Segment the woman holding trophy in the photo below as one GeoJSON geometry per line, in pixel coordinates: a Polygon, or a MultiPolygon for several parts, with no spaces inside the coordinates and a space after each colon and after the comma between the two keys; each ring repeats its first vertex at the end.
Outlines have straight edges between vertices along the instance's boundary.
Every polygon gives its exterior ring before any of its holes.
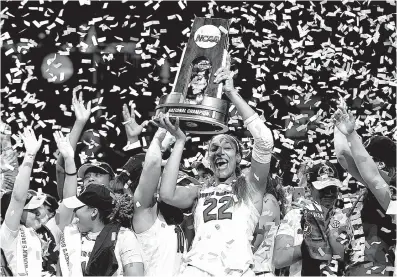
{"type": "Polygon", "coordinates": [[[266,190],[266,184],[269,171],[273,141],[272,132],[265,125],[256,113],[238,93],[233,84],[233,76],[230,70],[230,57],[227,57],[226,66],[219,69],[215,74],[215,83],[223,83],[223,91],[233,103],[242,117],[246,126],[253,136],[255,141],[252,156],[251,165],[248,176],[241,175],[239,164],[242,158],[242,149],[238,141],[232,136],[224,134],[214,136],[210,141],[208,151],[209,162],[214,173],[214,182],[205,187],[190,186],[182,187],[176,186],[179,165],[186,140],[186,136],[179,127],[179,119],[177,118],[175,124],[171,123],[169,115],[158,114],[156,120],[160,126],[168,130],[176,139],[176,143],[162,176],[160,191],[161,200],[171,205],[184,209],[194,206],[195,236],[192,247],[185,257],[181,272],[181,276],[256,276],[251,269],[253,258],[251,246],[251,240],[262,210],[263,197],[266,190]]]}

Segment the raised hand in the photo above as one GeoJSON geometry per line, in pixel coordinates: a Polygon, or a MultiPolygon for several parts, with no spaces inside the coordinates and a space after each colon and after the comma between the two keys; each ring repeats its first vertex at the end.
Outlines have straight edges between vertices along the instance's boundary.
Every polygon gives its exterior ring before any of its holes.
{"type": "Polygon", "coordinates": [[[161,144],[163,141],[167,133],[167,130],[163,128],[159,127],[154,136],[153,139],[155,139],[161,144]]]}
{"type": "Polygon", "coordinates": [[[58,131],[55,131],[53,135],[60,153],[61,153],[65,160],[68,158],[70,158],[74,159],[74,152],[73,148],[70,143],[69,139],[67,136],[65,137],[62,132],[58,131]]]}
{"type": "Polygon", "coordinates": [[[354,130],[355,126],[355,118],[351,112],[347,112],[346,104],[344,102],[340,102],[342,103],[338,106],[338,108],[333,117],[333,120],[335,125],[339,130],[342,133],[346,136],[351,134],[354,130]]]}
{"type": "Polygon", "coordinates": [[[219,83],[223,82],[224,83],[223,88],[223,92],[227,95],[234,90],[235,90],[234,85],[233,78],[236,73],[237,72],[230,71],[230,66],[231,62],[230,61],[231,59],[229,54],[227,54],[226,60],[226,64],[225,66],[218,69],[214,75],[215,76],[214,83],[219,83]]]}
{"type": "Polygon", "coordinates": [[[30,127],[26,127],[24,128],[24,132],[23,135],[20,131],[19,133],[24,143],[24,144],[26,151],[27,154],[31,154],[36,155],[42,144],[42,138],[41,134],[38,140],[32,128],[30,127]]]}
{"type": "Polygon", "coordinates": [[[85,123],[87,122],[90,116],[91,112],[91,101],[89,101],[86,107],[84,106],[83,93],[84,92],[80,92],[79,99],[77,99],[76,94],[77,93],[73,92],[72,104],[76,118],[76,122],[77,121],[85,123]]]}
{"type": "Polygon", "coordinates": [[[130,113],[126,104],[124,104],[123,107],[123,117],[124,121],[123,123],[125,127],[127,138],[130,142],[130,139],[134,139],[139,135],[140,135],[144,127],[148,126],[148,121],[144,121],[141,125],[137,124],[136,120],[135,119],[135,114],[134,109],[135,108],[131,107],[131,113],[130,113]]]}
{"type": "Polygon", "coordinates": [[[154,119],[154,120],[158,126],[167,130],[170,134],[176,138],[176,140],[182,140],[186,141],[186,136],[183,132],[179,127],[179,119],[177,116],[176,119],[175,124],[172,124],[169,117],[169,114],[167,114],[159,113],[154,119]]]}

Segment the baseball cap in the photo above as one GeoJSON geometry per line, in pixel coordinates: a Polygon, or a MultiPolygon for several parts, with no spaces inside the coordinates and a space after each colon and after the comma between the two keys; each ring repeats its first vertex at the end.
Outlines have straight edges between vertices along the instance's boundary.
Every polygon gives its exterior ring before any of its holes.
{"type": "MultiPolygon", "coordinates": [[[[46,195],[45,194],[37,193],[36,191],[32,190],[28,190],[27,197],[25,201],[24,211],[25,210],[33,210],[38,208],[43,205],[46,199],[46,195]]],[[[1,198],[1,214],[2,218],[4,218],[7,210],[11,201],[12,193],[12,191],[7,191],[9,192],[4,193],[1,198]]]]}
{"type": "Polygon", "coordinates": [[[104,162],[92,162],[84,164],[78,169],[78,174],[76,175],[80,178],[84,178],[86,171],[92,168],[96,168],[110,175],[111,175],[112,178],[114,178],[115,174],[113,170],[110,165],[104,162]]]}
{"type": "Polygon", "coordinates": [[[79,208],[85,206],[85,205],[96,208],[100,210],[109,212],[114,209],[115,201],[115,195],[106,187],[104,185],[90,184],[83,190],[79,196],[75,196],[67,198],[63,200],[64,205],[68,208],[73,209],[79,208]]]}
{"type": "Polygon", "coordinates": [[[330,186],[335,186],[341,188],[342,184],[340,180],[339,181],[338,173],[336,168],[331,162],[327,161],[325,162],[321,162],[316,164],[310,168],[309,168],[307,172],[308,176],[308,181],[313,185],[315,189],[320,190],[330,186]]]}

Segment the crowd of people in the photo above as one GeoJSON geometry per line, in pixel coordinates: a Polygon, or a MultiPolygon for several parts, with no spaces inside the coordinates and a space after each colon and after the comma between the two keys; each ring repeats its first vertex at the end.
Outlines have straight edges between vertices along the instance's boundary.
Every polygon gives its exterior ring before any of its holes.
{"type": "Polygon", "coordinates": [[[57,130],[53,135],[58,149],[56,168],[59,201],[49,195],[29,189],[33,167],[44,138],[31,127],[25,127],[19,137],[25,148],[25,152],[17,153],[9,138],[15,133],[6,123],[1,122],[1,170],[2,174],[1,219],[1,269],[4,276],[253,276],[392,276],[395,272],[394,266],[396,249],[395,194],[396,145],[389,137],[374,136],[364,141],[355,130],[355,117],[342,100],[333,116],[335,154],[341,166],[359,182],[356,190],[346,190],[334,163],[322,157],[311,157],[299,170],[299,186],[286,189],[278,175],[280,169],[277,156],[272,153],[274,144],[272,132],[260,117],[235,89],[229,63],[215,73],[215,83],[223,83],[223,92],[234,105],[254,140],[250,162],[242,164],[243,145],[238,138],[228,134],[215,135],[207,144],[206,167],[203,163],[190,175],[180,170],[181,159],[187,139],[186,133],[179,126],[179,119],[161,113],[148,122],[139,125],[135,120],[134,111],[123,107],[124,127],[131,147],[136,143],[143,128],[150,123],[158,128],[147,150],[133,155],[117,175],[107,162],[87,162],[77,169],[75,150],[83,129],[91,114],[91,105],[73,93],[72,104],[76,122],[68,136],[57,130]],[[17,156],[23,156],[22,165],[18,164],[17,156]],[[163,154],[168,151],[172,153],[164,160],[163,154]]]}

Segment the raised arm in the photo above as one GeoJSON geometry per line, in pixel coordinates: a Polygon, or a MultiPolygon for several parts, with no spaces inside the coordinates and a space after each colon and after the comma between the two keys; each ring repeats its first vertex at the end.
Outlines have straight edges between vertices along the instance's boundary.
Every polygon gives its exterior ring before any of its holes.
{"type": "Polygon", "coordinates": [[[363,145],[361,139],[355,130],[355,117],[350,113],[348,113],[346,107],[342,104],[338,109],[334,116],[335,124],[338,129],[346,136],[354,161],[364,182],[374,195],[384,210],[387,210],[390,202],[390,195],[389,186],[381,176],[376,164],[363,145]]]}
{"type": "Polygon", "coordinates": [[[335,153],[340,165],[348,172],[358,181],[364,184],[365,184],[365,182],[361,176],[356,164],[353,158],[352,153],[349,146],[349,142],[348,142],[346,137],[343,133],[342,134],[336,126],[334,129],[334,143],[335,153]]]}
{"type": "Polygon", "coordinates": [[[143,168],[138,185],[134,193],[134,201],[135,207],[134,212],[133,223],[134,231],[138,233],[143,232],[150,228],[155,222],[158,212],[152,209],[155,204],[155,200],[154,195],[157,189],[161,173],[161,163],[162,159],[161,150],[161,143],[165,136],[166,130],[162,128],[159,128],[154,136],[146,154],[143,168]]]}
{"type": "MultiPolygon", "coordinates": [[[[72,105],[73,106],[76,118],[74,125],[69,136],[69,140],[71,145],[74,152],[76,151],[78,141],[79,141],[80,137],[85,125],[89,118],[91,113],[91,101],[88,102],[87,107],[84,106],[83,93],[81,92],[78,100],[75,92],[73,92],[72,105]]],[[[59,198],[62,199],[64,198],[63,194],[63,190],[65,179],[65,161],[63,155],[58,155],[56,167],[57,190],[59,198]]]]}
{"type": "Polygon", "coordinates": [[[37,139],[33,130],[31,127],[24,128],[24,133],[20,135],[24,143],[26,151],[24,158],[23,163],[17,175],[14,187],[12,194],[10,203],[5,216],[5,223],[8,228],[13,231],[18,230],[25,203],[26,200],[30,182],[30,178],[33,166],[34,161],[37,153],[41,146],[42,142],[42,137],[37,139]]]}
{"type": "Polygon", "coordinates": [[[252,155],[249,179],[251,184],[253,185],[263,194],[265,193],[268,173],[270,168],[271,153],[273,146],[273,138],[272,133],[270,130],[259,117],[258,115],[239,94],[237,90],[234,88],[233,79],[233,72],[230,71],[230,58],[228,55],[226,63],[226,67],[220,68],[215,74],[216,77],[214,81],[216,83],[224,82],[223,90],[225,93],[235,106],[238,112],[244,120],[244,124],[251,133],[254,139],[254,145],[252,155]]]}
{"type": "Polygon", "coordinates": [[[124,104],[123,107],[123,117],[124,121],[123,124],[124,124],[127,137],[127,146],[131,145],[131,147],[140,146],[139,137],[144,127],[146,127],[149,121],[145,121],[140,125],[136,122],[135,115],[134,107],[132,105],[131,107],[131,111],[130,113],[126,104],[124,104]]]}
{"type": "MultiPolygon", "coordinates": [[[[64,136],[60,131],[54,132],[54,138],[60,153],[65,161],[65,172],[66,176],[65,181],[65,185],[63,189],[63,193],[64,199],[75,196],[77,192],[77,171],[74,159],[74,150],[72,146],[69,138],[64,136]]],[[[57,211],[59,217],[55,220],[61,231],[66,226],[71,223],[73,216],[73,210],[66,208],[62,202],[57,211]]]]}
{"type": "Polygon", "coordinates": [[[199,188],[191,186],[185,187],[177,187],[176,185],[179,171],[179,167],[185,143],[186,139],[185,135],[179,127],[179,119],[177,118],[174,126],[170,121],[168,115],[159,114],[159,125],[164,128],[173,135],[176,139],[175,145],[164,169],[161,180],[160,193],[160,199],[170,205],[183,209],[191,207],[198,195],[199,188]]]}

